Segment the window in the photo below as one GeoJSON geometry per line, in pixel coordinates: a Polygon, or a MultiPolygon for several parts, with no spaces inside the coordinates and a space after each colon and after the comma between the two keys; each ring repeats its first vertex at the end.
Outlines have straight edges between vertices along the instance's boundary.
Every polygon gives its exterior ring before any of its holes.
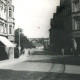
{"type": "Polygon", "coordinates": [[[80,30],[80,21],[76,21],[75,24],[75,26],[74,30],[80,30]]]}
{"type": "Polygon", "coordinates": [[[1,34],[5,33],[4,32],[4,29],[2,25],[1,27],[1,34]]]}
{"type": "Polygon", "coordinates": [[[6,12],[6,6],[4,6],[4,12],[6,12]]]}
{"type": "Polygon", "coordinates": [[[4,31],[5,34],[7,34],[7,24],[5,24],[4,31]]]}
{"type": "Polygon", "coordinates": [[[12,34],[12,25],[9,25],[9,34],[12,34]]]}
{"type": "Polygon", "coordinates": [[[9,17],[12,17],[12,10],[10,6],[9,9],[9,17]]]}
{"type": "Polygon", "coordinates": [[[75,12],[80,11],[80,9],[79,0],[77,0],[74,4],[74,10],[75,12]]]}

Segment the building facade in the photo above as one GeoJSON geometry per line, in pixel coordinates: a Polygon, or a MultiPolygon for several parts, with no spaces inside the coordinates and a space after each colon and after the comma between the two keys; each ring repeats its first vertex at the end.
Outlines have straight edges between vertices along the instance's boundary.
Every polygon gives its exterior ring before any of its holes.
{"type": "Polygon", "coordinates": [[[50,26],[51,24],[50,33],[50,44],[52,45],[49,45],[53,47],[51,47],[52,51],[54,49],[58,51],[59,52],[63,52],[63,53],[65,52],[70,54],[72,52],[73,55],[73,52],[76,52],[76,54],[80,52],[79,50],[80,48],[80,0],[60,0],[60,6],[57,6],[56,14],[55,12],[53,15],[53,19],[52,17],[51,22],[50,26]]]}
{"type": "Polygon", "coordinates": [[[14,6],[12,4],[12,0],[0,0],[0,55],[1,57],[0,58],[3,58],[5,55],[9,58],[14,58],[14,44],[13,46],[14,40],[14,25],[15,27],[14,18],[14,6]]]}

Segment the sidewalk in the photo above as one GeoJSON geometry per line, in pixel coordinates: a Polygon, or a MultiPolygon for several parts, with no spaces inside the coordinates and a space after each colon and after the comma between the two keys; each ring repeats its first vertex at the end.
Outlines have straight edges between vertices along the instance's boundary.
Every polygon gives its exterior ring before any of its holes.
{"type": "Polygon", "coordinates": [[[10,59],[0,61],[0,68],[7,66],[10,66],[15,64],[20,63],[22,62],[30,59],[31,58],[24,55],[22,55],[18,58],[10,59]]]}
{"type": "MultiPolygon", "coordinates": [[[[10,59],[0,61],[0,68],[4,68],[5,66],[9,66],[19,63],[23,62],[30,59],[32,56],[27,57],[26,53],[22,55],[18,58],[10,59]]],[[[30,50],[31,54],[36,50],[34,49],[32,49],[30,50]]]]}

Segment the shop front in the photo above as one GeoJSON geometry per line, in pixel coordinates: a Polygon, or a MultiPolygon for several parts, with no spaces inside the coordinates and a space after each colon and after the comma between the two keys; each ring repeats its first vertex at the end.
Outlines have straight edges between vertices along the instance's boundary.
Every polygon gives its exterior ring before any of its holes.
{"type": "Polygon", "coordinates": [[[14,57],[14,49],[15,45],[9,41],[6,37],[2,36],[0,36],[0,60],[7,59],[13,59],[14,57]]]}

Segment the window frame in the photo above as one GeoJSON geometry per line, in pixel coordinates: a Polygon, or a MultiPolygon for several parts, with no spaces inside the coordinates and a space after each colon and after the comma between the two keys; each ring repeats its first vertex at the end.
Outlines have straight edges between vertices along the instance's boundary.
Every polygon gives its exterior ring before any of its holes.
{"type": "Polygon", "coordinates": [[[11,36],[12,32],[12,25],[9,25],[9,33],[11,36]]]}
{"type": "Polygon", "coordinates": [[[75,20],[74,30],[80,30],[80,20],[75,20]]]}

